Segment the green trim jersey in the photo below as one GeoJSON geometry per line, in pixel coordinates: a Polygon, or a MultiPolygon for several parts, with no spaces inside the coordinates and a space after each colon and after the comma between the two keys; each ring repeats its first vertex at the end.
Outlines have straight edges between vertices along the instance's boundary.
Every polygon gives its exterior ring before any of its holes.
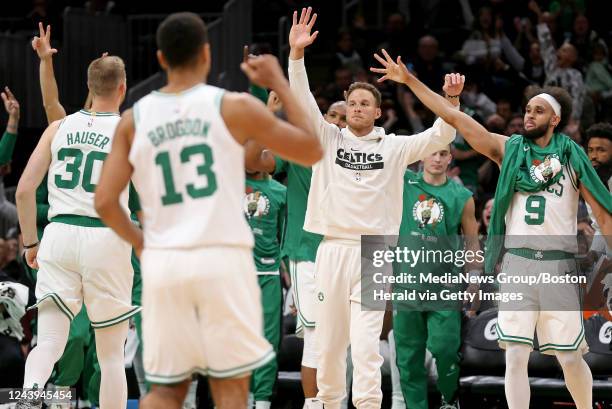
{"type": "Polygon", "coordinates": [[[220,113],[224,90],[213,86],[199,84],[176,95],[154,91],[141,99],[135,104],[133,110],[135,133],[128,160],[134,168],[132,180],[139,196],[143,214],[145,248],[182,249],[210,246],[226,246],[253,247],[253,238],[242,211],[245,181],[244,160],[244,148],[231,135],[220,113]]]}
{"type": "Polygon", "coordinates": [[[313,170],[309,167],[304,167],[294,163],[285,161],[276,156],[275,175],[286,170],[287,176],[287,224],[282,251],[283,256],[287,256],[290,260],[297,261],[315,261],[317,249],[322,239],[321,235],[309,232],[303,229],[305,218],[311,179],[313,170]]]}
{"type": "Polygon", "coordinates": [[[577,215],[579,197],[578,180],[576,174],[569,164],[562,166],[558,154],[546,148],[542,148],[532,145],[533,154],[536,158],[530,166],[529,172],[534,181],[543,181],[549,178],[554,178],[559,172],[563,172],[558,182],[538,192],[515,192],[505,218],[506,227],[505,248],[527,248],[539,250],[560,250],[572,253],[577,253],[577,215]]]}
{"type": "Polygon", "coordinates": [[[281,254],[280,248],[284,229],[286,209],[286,200],[287,188],[280,183],[270,178],[258,180],[247,177],[246,182],[246,190],[243,203],[243,210],[256,242],[253,251],[255,263],[258,273],[279,273],[281,254]]]}
{"type": "MultiPolygon", "coordinates": [[[[467,200],[473,195],[468,189],[449,179],[442,185],[429,185],[423,178],[423,174],[407,171],[404,176],[403,211],[398,246],[416,250],[424,249],[444,252],[448,250],[456,251],[462,248],[463,244],[460,233],[463,210],[467,200]]],[[[432,273],[441,275],[457,271],[451,264],[440,260],[423,263],[419,263],[417,267],[413,269],[407,262],[396,267],[396,271],[411,274],[432,273]]],[[[421,283],[406,285],[411,288],[421,288],[421,283]]]]}
{"type": "Polygon", "coordinates": [[[464,206],[472,194],[468,189],[449,179],[444,184],[435,186],[425,182],[422,173],[417,173],[407,170],[404,176],[403,210],[402,221],[400,227],[400,235],[425,236],[448,236],[460,234],[461,223],[464,206]]]}
{"type": "MultiPolygon", "coordinates": [[[[103,163],[111,149],[115,129],[120,119],[120,115],[113,113],[99,113],[82,110],[64,117],[51,143],[51,151],[52,157],[48,173],[47,182],[49,207],[48,216],[49,220],[59,215],[74,215],[98,218],[94,205],[94,191],[98,183],[103,163]]],[[[128,211],[128,188],[120,195],[120,204],[128,211]]]]}

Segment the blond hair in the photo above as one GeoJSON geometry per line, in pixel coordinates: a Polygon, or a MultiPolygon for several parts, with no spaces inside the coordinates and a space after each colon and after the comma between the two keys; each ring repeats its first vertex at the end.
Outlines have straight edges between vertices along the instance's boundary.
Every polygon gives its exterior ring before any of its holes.
{"type": "Polygon", "coordinates": [[[114,56],[106,56],[95,59],[91,62],[87,71],[87,84],[91,94],[94,96],[105,97],[112,95],[121,83],[126,82],[126,74],[124,62],[120,57],[114,56]]]}

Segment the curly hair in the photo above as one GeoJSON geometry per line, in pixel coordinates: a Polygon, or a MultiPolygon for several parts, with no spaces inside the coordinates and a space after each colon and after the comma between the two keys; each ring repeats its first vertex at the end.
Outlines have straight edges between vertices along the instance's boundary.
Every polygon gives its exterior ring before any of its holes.
{"type": "Polygon", "coordinates": [[[537,87],[533,87],[527,95],[527,101],[531,100],[534,97],[539,94],[544,93],[551,95],[559,102],[561,109],[560,121],[555,128],[555,131],[562,131],[567,125],[570,119],[572,111],[572,99],[568,92],[564,89],[559,87],[552,87],[548,86],[543,88],[537,87]]]}
{"type": "Polygon", "coordinates": [[[607,139],[612,141],[612,124],[605,122],[602,122],[594,124],[588,128],[586,132],[587,140],[594,138],[602,138],[607,139]]]}

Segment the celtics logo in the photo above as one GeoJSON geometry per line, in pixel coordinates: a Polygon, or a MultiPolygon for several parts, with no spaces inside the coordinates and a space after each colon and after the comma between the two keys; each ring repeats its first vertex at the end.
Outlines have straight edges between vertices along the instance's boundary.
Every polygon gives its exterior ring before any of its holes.
{"type": "Polygon", "coordinates": [[[547,155],[543,161],[537,160],[539,159],[534,159],[530,168],[530,174],[532,179],[537,183],[546,183],[556,176],[559,171],[561,171],[562,167],[557,154],[552,155],[547,155]]]}
{"type": "Polygon", "coordinates": [[[433,228],[435,228],[437,224],[441,222],[444,216],[444,208],[442,203],[438,202],[437,199],[432,197],[428,198],[425,194],[420,194],[413,208],[413,219],[418,222],[420,228],[422,229],[429,224],[433,228]]]}
{"type": "Polygon", "coordinates": [[[249,187],[243,203],[243,209],[247,218],[260,217],[265,216],[269,213],[270,207],[270,203],[268,198],[263,194],[259,191],[254,191],[249,187]]]}

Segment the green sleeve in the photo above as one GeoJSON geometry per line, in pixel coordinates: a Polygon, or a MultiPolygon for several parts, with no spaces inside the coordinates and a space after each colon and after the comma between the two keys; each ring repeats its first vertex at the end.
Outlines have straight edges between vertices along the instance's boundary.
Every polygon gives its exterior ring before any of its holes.
{"type": "Polygon", "coordinates": [[[275,156],[275,166],[274,173],[275,175],[283,172],[286,171],[287,165],[287,161],[277,156],[275,156]]]}
{"type": "Polygon", "coordinates": [[[11,161],[15,146],[17,134],[11,133],[5,131],[0,142],[0,165],[3,165],[11,161]]]}
{"type": "Polygon", "coordinates": [[[134,187],[133,183],[131,181],[129,184],[129,199],[128,206],[131,213],[135,213],[142,210],[138,194],[134,187]]]}
{"type": "Polygon", "coordinates": [[[286,200],[286,189],[283,189],[281,199],[280,207],[278,215],[278,240],[281,247],[283,249],[283,242],[285,237],[286,219],[287,215],[286,200]]]}
{"type": "Polygon", "coordinates": [[[257,86],[258,85],[251,84],[249,87],[249,93],[254,96],[260,100],[265,104],[267,104],[268,96],[268,92],[265,88],[257,86]]]}
{"type": "Polygon", "coordinates": [[[48,224],[48,214],[49,208],[47,182],[47,177],[45,177],[39,186],[36,191],[36,199],[37,221],[37,227],[42,228],[48,224]]]}

